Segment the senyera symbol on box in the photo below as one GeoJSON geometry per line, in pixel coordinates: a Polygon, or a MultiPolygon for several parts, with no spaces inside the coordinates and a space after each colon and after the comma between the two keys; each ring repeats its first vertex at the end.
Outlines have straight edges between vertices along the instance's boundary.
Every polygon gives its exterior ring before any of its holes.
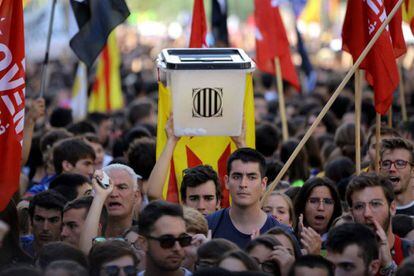
{"type": "Polygon", "coordinates": [[[223,116],[223,88],[193,88],[192,96],[193,100],[192,116],[196,118],[200,118],[221,117],[223,116]]]}

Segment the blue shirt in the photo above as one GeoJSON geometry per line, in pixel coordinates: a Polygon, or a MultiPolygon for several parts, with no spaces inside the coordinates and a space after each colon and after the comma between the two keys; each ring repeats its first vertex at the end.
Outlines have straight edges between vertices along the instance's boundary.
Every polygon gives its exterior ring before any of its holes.
{"type": "MultiPolygon", "coordinates": [[[[209,227],[212,231],[212,238],[223,238],[233,242],[243,249],[251,239],[251,234],[245,234],[236,229],[231,220],[229,213],[229,208],[225,208],[213,213],[206,217],[209,227]]],[[[289,227],[279,222],[274,218],[268,214],[266,221],[260,230],[260,234],[263,234],[272,228],[277,226],[287,230],[287,231],[292,232],[289,227]]]]}

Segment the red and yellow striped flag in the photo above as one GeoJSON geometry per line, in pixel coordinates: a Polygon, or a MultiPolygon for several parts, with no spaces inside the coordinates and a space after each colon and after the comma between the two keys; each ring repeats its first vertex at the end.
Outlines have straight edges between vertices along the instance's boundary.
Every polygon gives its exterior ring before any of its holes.
{"type": "Polygon", "coordinates": [[[403,20],[409,24],[411,29],[411,31],[414,35],[414,0],[405,0],[402,5],[402,10],[403,20]]]}
{"type": "MultiPolygon", "coordinates": [[[[230,202],[229,193],[224,184],[224,177],[226,174],[226,163],[229,156],[237,148],[229,136],[194,136],[192,137],[181,137],[175,148],[168,175],[163,191],[163,198],[172,202],[180,202],[180,185],[183,177],[182,173],[184,169],[203,164],[211,165],[218,173],[221,184],[223,197],[221,201],[222,207],[228,207],[230,202]]],[[[159,86],[158,115],[157,136],[157,159],[161,154],[167,142],[165,130],[165,126],[171,111],[171,92],[160,81],[159,86]]],[[[246,78],[246,83],[244,109],[244,113],[246,132],[246,146],[253,148],[255,147],[254,100],[253,95],[252,77],[249,73],[246,78]]]]}
{"type": "Polygon", "coordinates": [[[124,107],[124,103],[122,93],[120,75],[120,58],[116,40],[116,35],[114,31],[109,35],[106,45],[100,55],[98,62],[95,82],[89,99],[88,112],[106,112],[118,110],[124,107]]]}

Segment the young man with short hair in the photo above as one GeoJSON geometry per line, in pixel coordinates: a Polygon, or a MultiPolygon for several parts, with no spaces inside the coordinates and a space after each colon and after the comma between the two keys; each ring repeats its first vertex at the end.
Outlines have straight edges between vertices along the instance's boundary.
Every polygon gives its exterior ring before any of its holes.
{"type": "Polygon", "coordinates": [[[62,213],[65,202],[66,204],[66,199],[60,194],[54,191],[45,191],[34,196],[29,205],[29,212],[33,235],[33,240],[27,240],[22,246],[23,250],[32,257],[38,256],[37,255],[45,244],[55,241],[59,241],[62,224],[62,213]]]}
{"type": "Polygon", "coordinates": [[[58,192],[64,196],[68,201],[71,201],[81,197],[86,196],[90,194],[92,188],[90,179],[83,175],[70,173],[66,173],[59,175],[50,182],[49,189],[54,190],[58,192]]]}
{"type": "Polygon", "coordinates": [[[356,276],[360,275],[371,276],[377,275],[380,268],[378,245],[375,234],[366,226],[358,223],[345,223],[334,228],[329,232],[326,244],[327,250],[327,258],[335,265],[335,276],[356,276]]]}
{"type": "Polygon", "coordinates": [[[397,236],[393,234],[392,230],[391,219],[396,210],[396,204],[394,200],[394,196],[392,184],[388,178],[374,173],[364,173],[351,179],[346,192],[346,199],[352,214],[356,222],[367,225],[373,231],[376,233],[379,239],[381,268],[384,273],[389,273],[386,271],[395,271],[396,265],[400,264],[408,254],[412,245],[407,241],[403,240],[397,236]]]}
{"type": "Polygon", "coordinates": [[[404,214],[414,216],[414,196],[411,183],[411,179],[414,178],[414,147],[409,141],[402,138],[395,138],[391,139],[383,139],[381,145],[381,158],[380,162],[381,172],[387,175],[392,183],[395,196],[395,200],[397,205],[396,210],[396,214],[404,214]]]}
{"type": "Polygon", "coordinates": [[[80,174],[90,178],[92,177],[94,171],[94,167],[95,153],[92,147],[80,138],[68,138],[61,141],[54,145],[53,152],[53,162],[56,174],[67,173],[67,172],[80,174]]]}
{"type": "Polygon", "coordinates": [[[189,246],[193,238],[186,232],[186,228],[182,206],[167,202],[158,200],[152,202],[144,208],[139,218],[139,240],[141,247],[146,253],[146,269],[138,274],[139,276],[154,275],[179,275],[190,276],[192,273],[181,266],[185,257],[184,247],[189,246]]]}
{"type": "Polygon", "coordinates": [[[186,169],[185,171],[180,189],[181,198],[184,204],[197,210],[205,216],[217,211],[220,207],[221,197],[221,189],[217,173],[214,170],[210,165],[200,165],[195,167],[186,169]]]}
{"type": "Polygon", "coordinates": [[[244,248],[247,243],[251,240],[251,236],[259,233],[263,234],[268,230],[276,226],[287,227],[279,223],[276,219],[271,216],[266,214],[261,208],[260,201],[262,195],[266,188],[267,180],[265,176],[265,158],[260,153],[253,149],[249,148],[240,148],[231,154],[227,162],[227,174],[225,177],[226,188],[228,189],[232,199],[232,203],[231,207],[215,212],[207,217],[209,227],[212,231],[212,238],[225,238],[237,244],[240,248],[244,248]]]}
{"type": "MultiPolygon", "coordinates": [[[[79,248],[79,242],[81,233],[88,213],[93,200],[93,196],[89,196],[83,197],[70,202],[64,207],[63,214],[62,227],[61,236],[61,240],[74,246],[79,248]]],[[[105,228],[107,217],[107,213],[105,208],[103,208],[100,216],[99,233],[105,228]]]]}

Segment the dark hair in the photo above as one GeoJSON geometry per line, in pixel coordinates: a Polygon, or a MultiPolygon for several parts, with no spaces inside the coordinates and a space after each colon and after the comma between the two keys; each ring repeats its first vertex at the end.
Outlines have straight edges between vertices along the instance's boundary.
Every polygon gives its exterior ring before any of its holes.
{"type": "Polygon", "coordinates": [[[357,192],[369,187],[381,187],[384,193],[386,200],[387,200],[389,207],[395,197],[392,185],[390,181],[387,177],[373,173],[363,173],[353,177],[348,185],[346,192],[346,199],[348,204],[352,209],[352,196],[354,192],[357,192]]]}
{"type": "Polygon", "coordinates": [[[68,173],[64,173],[66,174],[61,174],[59,175],[50,182],[49,188],[50,190],[54,190],[60,193],[61,194],[69,201],[73,200],[78,197],[78,194],[77,189],[85,183],[87,183],[91,184],[91,180],[86,177],[82,175],[78,174],[68,173]]]}
{"type": "Polygon", "coordinates": [[[346,223],[333,228],[329,233],[326,243],[327,250],[336,253],[342,253],[348,246],[353,245],[357,245],[359,248],[358,253],[358,257],[361,257],[364,261],[365,267],[368,267],[371,262],[379,258],[379,254],[378,245],[375,234],[367,226],[357,223],[346,223]]]}
{"type": "MultiPolygon", "coordinates": [[[[299,153],[295,159],[292,163],[288,171],[289,181],[292,183],[297,180],[301,180],[306,181],[309,177],[310,172],[309,171],[309,167],[308,158],[306,150],[302,148],[299,153]]],[[[295,139],[290,139],[283,143],[281,149],[280,158],[283,163],[286,163],[298,145],[299,141],[295,139]]]]}
{"type": "Polygon", "coordinates": [[[148,100],[142,101],[144,100],[140,100],[132,102],[128,109],[127,114],[127,118],[130,125],[133,126],[138,123],[142,123],[143,118],[144,119],[151,114],[151,110],[152,111],[155,109],[154,105],[152,101],[148,100]]]}
{"type": "Polygon", "coordinates": [[[11,264],[11,265],[4,268],[5,269],[0,270],[0,276],[41,276],[44,274],[39,269],[34,267],[27,264],[11,264]]]}
{"type": "Polygon", "coordinates": [[[58,129],[54,129],[47,132],[41,137],[39,146],[42,153],[46,153],[44,152],[49,148],[50,148],[58,141],[72,137],[73,137],[73,134],[69,132],[65,129],[64,128],[60,128],[58,129]]]}
{"type": "Polygon", "coordinates": [[[65,127],[71,123],[72,123],[73,119],[72,114],[72,110],[69,108],[56,107],[52,112],[50,116],[49,122],[52,127],[65,127]]]}
{"type": "Polygon", "coordinates": [[[295,270],[297,268],[302,267],[317,268],[321,268],[326,270],[328,274],[328,276],[334,276],[334,270],[333,265],[330,261],[319,255],[305,255],[296,259],[295,263],[291,266],[290,271],[288,275],[291,276],[297,276],[295,270]]]}
{"type": "Polygon", "coordinates": [[[267,122],[266,122],[259,124],[256,128],[256,150],[262,154],[266,157],[270,157],[274,154],[278,147],[280,136],[280,132],[276,126],[267,122]]]}
{"type": "MultiPolygon", "coordinates": [[[[294,209],[298,219],[300,214],[304,214],[305,209],[307,201],[314,188],[319,187],[327,187],[329,190],[332,197],[334,201],[334,208],[332,216],[328,224],[328,229],[329,229],[333,221],[342,214],[342,209],[340,200],[339,195],[333,182],[327,178],[314,177],[306,181],[300,190],[295,199],[294,204],[294,209]]],[[[304,226],[309,226],[305,215],[303,219],[304,226]]],[[[299,229],[296,227],[296,231],[299,229]]],[[[298,226],[298,222],[296,225],[298,226]]]]}
{"type": "MultiPolygon", "coordinates": [[[[376,132],[376,127],[374,124],[369,130],[368,132],[369,134],[365,144],[362,149],[362,154],[365,155],[366,155],[372,142],[372,139],[375,138],[376,132]]],[[[398,131],[393,128],[390,128],[386,126],[381,126],[380,131],[380,135],[382,136],[401,137],[401,136],[398,131]]]]}
{"type": "Polygon", "coordinates": [[[393,233],[400,237],[404,238],[410,231],[414,230],[414,220],[411,216],[402,214],[398,214],[392,217],[392,229],[393,233]]]}
{"type": "Polygon", "coordinates": [[[88,114],[87,119],[88,120],[94,123],[98,126],[104,121],[109,120],[111,118],[108,114],[101,112],[93,112],[88,114]]]}
{"type": "Polygon", "coordinates": [[[93,123],[86,120],[81,121],[77,122],[71,124],[66,127],[67,130],[75,135],[80,135],[88,133],[96,133],[96,127],[93,123]]]}
{"type": "Polygon", "coordinates": [[[249,253],[252,250],[257,246],[260,245],[262,245],[269,249],[273,251],[275,246],[281,245],[281,243],[274,237],[268,234],[263,234],[265,235],[261,235],[248,242],[245,248],[245,251],[249,253]]]}
{"type": "Polygon", "coordinates": [[[127,242],[118,240],[108,240],[106,241],[97,243],[93,245],[91,249],[89,254],[90,274],[92,276],[99,276],[103,264],[122,257],[126,256],[130,256],[133,260],[135,267],[139,262],[139,261],[132,248],[127,242]]]}
{"type": "MultiPolygon", "coordinates": [[[[86,219],[88,213],[93,201],[93,196],[86,196],[84,197],[78,198],[72,201],[67,203],[64,208],[63,213],[64,213],[72,209],[84,209],[86,210],[84,219],[86,219]]],[[[107,225],[108,215],[107,209],[103,206],[100,216],[100,223],[102,226],[102,232],[105,233],[105,230],[107,225]]]]}
{"type": "Polygon", "coordinates": [[[51,190],[47,190],[38,194],[36,194],[30,202],[29,207],[29,212],[31,220],[33,220],[34,213],[36,205],[37,206],[46,209],[51,209],[56,210],[61,212],[61,214],[62,214],[64,206],[67,201],[65,197],[64,197],[59,193],[55,191],[51,190]]]}
{"type": "Polygon", "coordinates": [[[44,245],[39,253],[38,258],[37,256],[37,261],[39,265],[43,270],[51,263],[55,261],[62,260],[70,260],[75,262],[82,266],[86,269],[88,268],[88,262],[86,257],[81,250],[69,244],[59,241],[57,242],[51,242],[44,245]]]}
{"type": "Polygon", "coordinates": [[[210,180],[214,182],[216,194],[216,199],[219,200],[221,199],[221,189],[219,179],[217,174],[211,166],[207,165],[200,165],[195,167],[186,169],[183,172],[183,177],[180,189],[181,199],[185,202],[187,194],[187,187],[197,187],[201,185],[210,180]]]}
{"type": "MultiPolygon", "coordinates": [[[[335,132],[337,128],[337,120],[334,114],[330,111],[329,110],[323,118],[322,117],[321,123],[325,126],[328,133],[335,133],[335,132]]],[[[309,112],[307,116],[306,123],[310,122],[309,121],[309,117],[311,116],[313,116],[317,117],[321,112],[322,108],[320,107],[316,107],[309,112]]]]}
{"type": "MultiPolygon", "coordinates": [[[[355,136],[355,124],[353,123],[342,124],[336,131],[335,134],[335,144],[340,148],[342,155],[348,157],[352,160],[355,156],[356,145],[355,136]]],[[[362,131],[363,130],[360,130],[361,138],[360,145],[362,146],[364,142],[364,135],[362,131]]]]}
{"type": "Polygon", "coordinates": [[[156,147],[155,138],[143,137],[138,139],[135,139],[129,147],[127,154],[128,162],[130,167],[145,180],[147,181],[156,162],[156,147]]]}
{"type": "Polygon", "coordinates": [[[406,150],[409,152],[411,161],[410,159],[411,164],[414,160],[414,149],[413,145],[410,141],[403,138],[397,137],[396,138],[388,139],[383,139],[381,142],[381,148],[380,155],[382,159],[382,157],[385,151],[389,150],[402,149],[406,150]]]}
{"type": "Polygon", "coordinates": [[[61,174],[63,170],[62,163],[63,161],[67,161],[75,167],[76,162],[84,158],[90,158],[95,161],[95,153],[92,147],[80,138],[69,138],[58,142],[54,147],[53,152],[53,161],[55,170],[57,174],[61,174]]]}
{"type": "MultiPolygon", "coordinates": [[[[301,187],[297,186],[292,186],[288,188],[285,192],[286,195],[291,199],[292,203],[294,203],[297,195],[298,195],[301,189],[301,187]]],[[[296,213],[295,214],[296,216],[296,213]]]]}
{"type": "MultiPolygon", "coordinates": [[[[267,161],[266,166],[266,171],[265,175],[268,179],[267,186],[268,186],[272,183],[279,173],[283,167],[284,164],[281,162],[277,160],[273,160],[271,161],[267,161]]],[[[277,185],[280,186],[280,184],[277,185]]]]}
{"type": "Polygon", "coordinates": [[[234,243],[228,240],[221,238],[217,238],[209,241],[201,245],[197,250],[197,255],[199,259],[211,259],[216,261],[220,259],[223,255],[230,251],[237,250],[240,248],[234,243]]]}
{"type": "Polygon", "coordinates": [[[16,261],[20,262],[24,262],[31,263],[31,258],[20,248],[19,231],[19,223],[17,218],[18,214],[16,206],[13,199],[9,201],[9,202],[5,209],[0,212],[0,221],[6,222],[9,227],[9,230],[4,237],[0,249],[0,268],[5,265],[13,263],[16,261]]]}
{"type": "Polygon", "coordinates": [[[230,175],[231,170],[233,161],[239,160],[244,163],[252,162],[254,163],[258,163],[259,165],[260,172],[261,176],[261,178],[264,178],[266,173],[266,163],[265,159],[263,155],[257,151],[251,148],[239,148],[230,155],[227,161],[227,174],[230,175]]]}
{"type": "Polygon", "coordinates": [[[70,276],[88,276],[88,270],[84,267],[79,264],[79,263],[69,260],[57,260],[59,261],[54,261],[47,266],[45,272],[49,270],[63,270],[70,276]]]}
{"type": "Polygon", "coordinates": [[[84,133],[81,137],[85,139],[87,141],[91,143],[97,144],[101,144],[101,142],[98,136],[94,133],[88,132],[89,133],[84,133]]]}
{"type": "Polygon", "coordinates": [[[325,166],[325,176],[327,177],[336,183],[345,178],[349,177],[354,174],[355,170],[355,166],[353,161],[349,158],[344,156],[340,156],[328,162],[325,166]]]}
{"type": "Polygon", "coordinates": [[[236,250],[234,251],[230,251],[225,254],[218,260],[217,265],[218,265],[224,260],[228,258],[233,258],[238,260],[242,262],[248,271],[260,271],[259,267],[254,259],[244,252],[245,251],[240,250],[236,250]]]}
{"type": "Polygon", "coordinates": [[[183,209],[181,205],[160,200],[156,200],[151,202],[141,211],[138,222],[139,234],[143,236],[148,236],[151,232],[155,223],[159,219],[163,216],[167,216],[180,217],[184,220],[183,209]]]}
{"type": "Polygon", "coordinates": [[[292,244],[294,251],[295,258],[297,258],[301,256],[302,255],[300,246],[299,245],[296,238],[293,234],[292,232],[286,230],[286,229],[279,226],[275,226],[267,231],[265,234],[268,235],[283,235],[289,239],[292,244]]]}

